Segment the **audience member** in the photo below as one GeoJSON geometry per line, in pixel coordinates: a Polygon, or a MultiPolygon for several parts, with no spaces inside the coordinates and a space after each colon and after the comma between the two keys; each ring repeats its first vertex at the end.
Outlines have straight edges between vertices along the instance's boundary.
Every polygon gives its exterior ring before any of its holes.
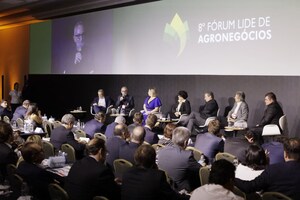
{"type": "Polygon", "coordinates": [[[8,104],[6,100],[2,99],[0,103],[0,117],[3,118],[5,116],[9,117],[10,120],[12,117],[12,113],[8,107],[8,104]]]}
{"type": "Polygon", "coordinates": [[[21,106],[20,106],[16,108],[14,114],[13,112],[13,116],[12,120],[15,121],[19,118],[24,120],[25,118],[25,116],[27,112],[28,106],[29,108],[30,101],[28,100],[24,100],[21,106]]]}
{"type": "Polygon", "coordinates": [[[93,138],[95,133],[105,133],[106,127],[104,123],[105,121],[105,114],[102,112],[98,112],[100,113],[95,114],[94,119],[91,120],[85,123],[84,130],[89,138],[93,138]]]}
{"type": "Polygon", "coordinates": [[[162,138],[160,140],[159,138],[158,144],[161,144],[166,146],[170,145],[171,146],[173,145],[172,138],[172,133],[173,131],[176,127],[176,125],[171,123],[169,123],[165,126],[164,130],[164,134],[162,138]]]}
{"type": "Polygon", "coordinates": [[[75,120],[74,116],[70,114],[65,114],[62,118],[61,120],[62,126],[59,126],[53,129],[50,137],[50,141],[53,145],[57,151],[61,149],[61,145],[64,144],[68,144],[72,146],[75,150],[76,154],[76,158],[79,159],[83,157],[84,150],[85,148],[85,143],[87,142],[82,141],[78,142],[74,137],[72,130],[75,120]]]}
{"type": "Polygon", "coordinates": [[[199,150],[205,155],[209,162],[210,163],[212,163],[214,159],[216,154],[224,151],[224,142],[222,138],[221,138],[219,134],[220,128],[220,124],[218,120],[212,120],[208,125],[208,132],[206,133],[197,135],[194,147],[199,150]]]}
{"type": "Polygon", "coordinates": [[[38,108],[36,104],[34,103],[30,103],[27,111],[25,116],[25,120],[29,120],[34,126],[35,127],[42,127],[42,124],[43,120],[41,114],[41,113],[38,108]]]}
{"type": "Polygon", "coordinates": [[[266,167],[268,163],[267,161],[267,157],[264,151],[260,146],[256,145],[253,144],[248,147],[246,154],[246,159],[244,164],[240,163],[237,167],[236,172],[236,178],[238,178],[242,180],[252,180],[254,179],[263,172],[266,167]]]}
{"type": "Polygon", "coordinates": [[[112,200],[116,200],[120,199],[120,189],[117,185],[114,180],[114,176],[112,172],[104,163],[106,158],[107,150],[105,146],[105,141],[101,139],[95,138],[90,141],[86,146],[87,156],[82,159],[75,162],[72,166],[66,179],[66,184],[65,188],[69,195],[70,199],[74,200],[93,199],[94,196],[104,196],[112,200]]]}
{"type": "Polygon", "coordinates": [[[226,138],[224,145],[224,152],[230,153],[231,154],[237,157],[239,162],[244,163],[245,163],[246,159],[246,151],[250,145],[255,143],[255,139],[253,134],[251,131],[247,131],[244,137],[230,137],[226,138]]]}
{"type": "Polygon", "coordinates": [[[181,124],[185,126],[187,125],[187,120],[188,116],[191,112],[191,106],[189,100],[187,100],[188,96],[188,94],[186,91],[182,90],[178,92],[178,101],[174,106],[173,104],[172,109],[170,115],[172,119],[175,118],[179,118],[181,117],[179,124],[181,124]],[[182,116],[183,115],[185,116],[182,116]]]}
{"type": "Polygon", "coordinates": [[[154,114],[160,111],[160,107],[162,106],[161,100],[157,97],[157,93],[156,88],[152,87],[150,87],[148,91],[148,96],[145,100],[143,106],[143,112],[144,120],[145,122],[149,114],[154,114]]]}
{"type": "Polygon", "coordinates": [[[279,118],[284,115],[281,107],[277,101],[276,95],[272,92],[270,92],[265,95],[265,103],[267,107],[261,120],[259,124],[257,124],[255,128],[252,128],[252,130],[256,135],[257,139],[258,137],[260,141],[262,144],[262,135],[261,137],[263,127],[268,124],[275,124],[279,126],[279,118]]]}
{"type": "Polygon", "coordinates": [[[44,158],[44,155],[43,150],[41,146],[34,142],[26,142],[22,148],[21,151],[24,162],[20,163],[17,169],[17,174],[18,174],[25,180],[28,185],[30,189],[30,193],[34,198],[35,199],[50,199],[49,193],[48,190],[48,186],[50,183],[54,183],[54,174],[46,170],[40,165],[44,158]]]}
{"type": "Polygon", "coordinates": [[[167,146],[161,149],[158,153],[158,164],[159,168],[167,172],[167,173],[171,178],[174,182],[176,191],[179,191],[184,189],[189,192],[194,191],[192,190],[200,185],[199,174],[199,170],[201,166],[195,159],[192,151],[186,150],[185,149],[187,145],[190,135],[190,133],[188,129],[184,127],[178,127],[173,131],[172,142],[175,144],[172,146],[167,146]]]}
{"type": "Polygon", "coordinates": [[[205,105],[200,106],[199,110],[199,114],[198,112],[192,112],[187,119],[188,121],[186,122],[187,126],[187,127],[190,131],[192,134],[194,126],[197,126],[204,125],[207,118],[212,117],[216,117],[219,108],[217,103],[215,99],[214,100],[214,96],[213,92],[205,92],[204,96],[205,104],[205,105]]]}
{"type": "Polygon", "coordinates": [[[270,165],[262,172],[263,173],[251,181],[245,181],[235,178],[235,185],[243,191],[249,193],[262,190],[265,192],[279,192],[288,196],[293,199],[299,199],[300,195],[300,139],[296,138],[291,138],[284,142],[284,156],[285,162],[276,164],[270,165]]]}
{"type": "Polygon", "coordinates": [[[99,89],[98,92],[98,97],[94,98],[93,102],[92,103],[93,109],[95,113],[101,112],[106,113],[108,107],[109,108],[113,107],[114,102],[113,101],[110,97],[104,95],[104,91],[103,89],[99,89]]]}
{"type": "Polygon", "coordinates": [[[17,107],[20,106],[21,102],[21,99],[22,93],[19,89],[19,84],[20,83],[16,82],[14,84],[14,89],[9,92],[9,96],[11,96],[10,107],[11,105],[12,113],[14,113],[17,107]]]}
{"type": "Polygon", "coordinates": [[[12,148],[11,144],[13,141],[13,131],[10,125],[10,124],[3,122],[5,121],[0,121],[0,183],[2,183],[5,179],[7,175],[6,168],[7,165],[9,164],[13,164],[15,165],[17,163],[18,157],[17,155],[12,148]]]}
{"type": "Polygon", "coordinates": [[[120,94],[117,98],[116,104],[117,110],[118,110],[120,114],[124,114],[128,115],[130,111],[134,108],[134,98],[128,94],[128,88],[125,86],[124,85],[121,89],[121,96],[120,94]]]}
{"type": "Polygon", "coordinates": [[[126,124],[126,119],[122,116],[117,116],[114,121],[115,122],[113,122],[106,127],[106,129],[105,134],[107,138],[110,138],[114,136],[114,134],[115,126],[119,124],[126,124]]]}
{"type": "Polygon", "coordinates": [[[133,164],[134,164],[134,154],[137,148],[142,144],[143,144],[145,135],[145,129],[141,126],[136,126],[131,134],[130,141],[131,142],[126,142],[126,143],[120,146],[119,154],[119,158],[125,159],[133,164]]]}
{"type": "Polygon", "coordinates": [[[159,138],[158,137],[157,133],[154,132],[153,129],[157,121],[157,116],[154,114],[149,114],[147,119],[146,121],[146,125],[144,127],[146,132],[145,141],[150,144],[154,144],[158,143],[159,138]]]}
{"type": "Polygon", "coordinates": [[[235,100],[234,106],[233,107],[230,112],[229,112],[227,117],[228,125],[234,125],[235,122],[243,121],[247,123],[249,111],[248,105],[245,101],[245,93],[241,91],[237,91],[234,98],[235,100]]]}
{"type": "Polygon", "coordinates": [[[242,200],[243,198],[236,195],[232,192],[234,187],[233,180],[234,182],[235,174],[235,166],[227,160],[221,159],[222,160],[215,161],[212,165],[211,170],[209,176],[209,184],[206,184],[194,190],[191,196],[190,200],[196,200],[200,199],[211,200],[219,199],[226,200],[242,200]]]}
{"type": "Polygon", "coordinates": [[[166,199],[170,200],[185,199],[189,199],[189,196],[181,195],[173,190],[168,182],[167,183],[165,172],[158,170],[155,162],[156,154],[154,149],[149,145],[142,145],[135,151],[134,157],[136,165],[125,172],[123,176],[122,191],[122,199],[127,200],[153,199],[158,200],[162,200],[166,199]]]}
{"type": "Polygon", "coordinates": [[[283,162],[285,162],[284,159],[284,149],[283,144],[286,139],[287,141],[287,138],[283,136],[278,136],[276,137],[275,137],[274,141],[271,141],[267,143],[262,144],[262,148],[267,152],[268,152],[269,162],[270,166],[272,164],[283,162]]]}
{"type": "Polygon", "coordinates": [[[133,129],[138,126],[142,126],[143,118],[143,114],[140,112],[136,112],[133,117],[133,123],[128,126],[128,129],[131,134],[133,130],[133,129]]]}
{"type": "Polygon", "coordinates": [[[106,158],[106,163],[111,167],[113,167],[113,164],[114,160],[119,158],[120,146],[124,145],[126,143],[126,139],[130,136],[126,125],[124,124],[119,124],[115,126],[114,132],[114,136],[109,138],[108,139],[106,143],[107,151],[108,149],[108,154],[106,158]]]}
{"type": "Polygon", "coordinates": [[[42,147],[43,147],[42,139],[40,135],[30,135],[26,140],[26,142],[32,142],[36,143],[42,147]]]}

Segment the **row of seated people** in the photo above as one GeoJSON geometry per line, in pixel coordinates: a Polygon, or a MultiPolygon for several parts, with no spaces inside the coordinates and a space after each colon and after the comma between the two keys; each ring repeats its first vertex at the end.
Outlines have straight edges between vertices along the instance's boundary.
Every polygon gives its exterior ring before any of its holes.
{"type": "MultiPolygon", "coordinates": [[[[134,156],[139,151],[137,150],[125,153],[123,147],[131,148],[128,144],[136,142],[135,148],[141,145],[146,134],[144,129],[138,126],[133,130],[130,143],[125,140],[129,135],[126,125],[120,124],[115,127],[114,136],[108,139],[104,147],[104,141],[93,140],[84,147],[88,150],[88,154],[83,159],[76,162],[71,169],[69,175],[66,180],[66,189],[72,198],[70,199],[90,199],[90,197],[97,195],[103,195],[116,200],[120,197],[113,196],[118,194],[114,188],[118,191],[118,186],[113,180],[114,178],[109,163],[115,158],[124,158],[130,160],[129,155],[134,158],[132,162],[139,166],[141,165],[134,156]],[[101,190],[103,182],[112,184],[106,191],[101,190]],[[108,163],[108,168],[103,165],[104,159],[108,163]],[[123,157],[121,153],[122,151],[128,157],[123,157]],[[96,166],[94,171],[93,163],[96,166]],[[98,183],[94,185],[90,183],[98,183]]],[[[144,183],[153,181],[154,175],[143,176],[139,176],[144,182],[135,183],[136,178],[131,178],[140,170],[139,174],[145,172],[145,168],[155,168],[151,162],[136,171],[132,172],[133,174],[123,177],[122,194],[126,196],[122,199],[139,199],[140,195],[157,195],[161,198],[168,194],[174,196],[174,199],[186,198],[184,195],[180,196],[177,192],[183,190],[190,192],[196,189],[191,198],[200,198],[194,195],[213,195],[214,199],[217,194],[209,188],[195,189],[200,186],[198,175],[201,166],[194,157],[192,151],[185,150],[188,143],[190,132],[185,127],[179,127],[172,130],[171,142],[165,147],[158,152],[157,160],[158,168],[167,172],[174,182],[173,188],[176,192],[167,188],[168,193],[164,193],[164,190],[157,190],[158,184],[150,184],[152,187],[144,183]],[[135,187],[130,187],[126,191],[126,185],[136,183],[135,187]],[[147,191],[152,190],[151,194],[144,191],[147,191]],[[136,187],[141,187],[137,191],[136,187]],[[158,191],[153,194],[153,190],[158,191]]],[[[248,166],[256,170],[266,169],[252,181],[248,182],[239,179],[235,179],[235,184],[241,189],[246,192],[261,191],[278,191],[296,199],[299,195],[299,166],[300,142],[298,138],[287,139],[284,143],[284,162],[270,165],[266,167],[265,159],[258,146],[250,145],[248,149],[248,166]],[[253,158],[254,155],[259,158],[253,158]],[[253,163],[249,163],[251,159],[253,163]]],[[[41,181],[46,181],[48,175],[36,176],[45,173],[38,165],[42,157],[41,149],[29,143],[21,150],[26,164],[19,165],[19,173],[31,184],[41,181]],[[30,151],[29,156],[23,155],[27,147],[30,151]],[[23,167],[27,169],[21,172],[23,167]],[[26,175],[29,172],[34,174],[26,175]]],[[[3,122],[0,126],[4,131],[0,132],[3,139],[1,145],[3,149],[9,149],[9,157],[2,151],[1,161],[4,161],[1,166],[10,163],[14,163],[16,159],[13,161],[7,161],[7,158],[12,158],[13,152],[9,145],[12,135],[11,127],[3,122]]],[[[168,187],[163,183],[166,181],[160,178],[155,181],[161,181],[164,187],[168,187]]],[[[149,150],[143,153],[146,155],[152,154],[149,150]]],[[[162,174],[155,169],[155,173],[162,174]]],[[[227,195],[232,194],[225,190],[227,195]]],[[[232,184],[233,176],[230,176],[232,184]]],[[[160,142],[166,144],[162,139],[160,142]]],[[[153,163],[156,159],[154,155],[153,163]]],[[[116,182],[120,183],[120,179],[116,182]]],[[[226,195],[222,198],[226,199],[226,195]]],[[[212,189],[215,186],[211,185],[212,189]]]]}

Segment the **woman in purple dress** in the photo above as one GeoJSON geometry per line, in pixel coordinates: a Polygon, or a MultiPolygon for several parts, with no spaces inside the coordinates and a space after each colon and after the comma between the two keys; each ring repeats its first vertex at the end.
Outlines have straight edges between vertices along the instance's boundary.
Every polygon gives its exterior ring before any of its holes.
{"type": "Polygon", "coordinates": [[[161,101],[157,96],[156,89],[154,88],[149,88],[148,92],[148,96],[145,100],[143,106],[144,111],[143,109],[144,122],[147,118],[147,117],[150,113],[154,114],[159,112],[162,105],[161,101]]]}

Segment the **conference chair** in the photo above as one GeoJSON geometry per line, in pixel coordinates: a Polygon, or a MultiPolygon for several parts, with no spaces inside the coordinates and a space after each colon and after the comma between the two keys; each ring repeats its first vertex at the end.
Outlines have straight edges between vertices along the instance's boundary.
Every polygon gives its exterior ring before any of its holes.
{"type": "Polygon", "coordinates": [[[264,194],[263,192],[262,199],[263,200],[292,200],[291,198],[281,193],[277,192],[265,192],[264,194]]]}
{"type": "Polygon", "coordinates": [[[20,163],[24,161],[23,157],[21,155],[18,159],[16,166],[17,167],[18,167],[20,163]]]}
{"type": "Polygon", "coordinates": [[[94,138],[98,138],[104,140],[106,143],[107,138],[105,134],[101,133],[95,133],[94,136],[94,138]]]}
{"type": "Polygon", "coordinates": [[[185,150],[189,150],[194,152],[193,153],[195,160],[199,161],[201,158],[201,156],[204,154],[202,152],[194,147],[189,146],[185,148],[187,149],[185,150]]]}
{"type": "Polygon", "coordinates": [[[122,177],[125,172],[134,165],[130,162],[124,159],[117,159],[115,160],[114,160],[113,164],[115,173],[115,177],[120,178],[122,181],[122,177]]]}
{"type": "Polygon", "coordinates": [[[42,142],[43,146],[42,146],[43,148],[45,159],[49,159],[48,158],[55,155],[54,152],[54,146],[49,142],[43,140],[42,142]]]}
{"type": "Polygon", "coordinates": [[[9,124],[10,122],[10,120],[8,116],[3,116],[3,121],[9,124]]]}
{"type": "Polygon", "coordinates": [[[78,129],[74,131],[76,136],[76,138],[85,137],[86,137],[86,133],[82,130],[78,129]]]}
{"type": "MultiPolygon", "coordinates": [[[[105,114],[108,115],[112,114],[116,114],[117,112],[118,111],[114,108],[110,106],[111,107],[107,107],[106,112],[105,114]]],[[[93,105],[91,105],[90,108],[90,114],[94,116],[95,114],[96,116],[96,114],[93,108],[93,105]]]]}
{"type": "Polygon", "coordinates": [[[22,185],[26,183],[24,182],[22,177],[17,174],[13,174],[11,178],[11,183],[10,181],[11,189],[13,192],[13,197],[16,197],[16,199],[20,196],[21,196],[22,185]]]}
{"type": "Polygon", "coordinates": [[[238,162],[238,161],[237,157],[229,153],[225,152],[220,152],[216,154],[215,159],[216,160],[224,159],[232,163],[236,166],[237,166],[238,162]]]}
{"type": "Polygon", "coordinates": [[[109,199],[103,196],[96,196],[92,199],[95,200],[109,200],[109,199]]]}
{"type": "Polygon", "coordinates": [[[155,150],[156,151],[160,150],[160,149],[165,147],[165,145],[159,144],[152,144],[152,146],[155,150]]]}
{"type": "Polygon", "coordinates": [[[24,120],[20,118],[18,118],[16,119],[16,123],[18,127],[19,128],[23,128],[24,126],[24,120]]]}
{"type": "Polygon", "coordinates": [[[282,133],[287,134],[288,130],[287,132],[287,120],[286,115],[284,115],[280,117],[279,122],[279,126],[275,124],[270,124],[266,125],[263,127],[262,136],[272,136],[281,135],[281,133],[280,128],[282,131],[282,133]]]}
{"type": "Polygon", "coordinates": [[[185,116],[189,116],[187,114],[183,114],[179,116],[181,117],[178,118],[178,121],[174,122],[172,123],[176,125],[177,125],[181,124],[179,123],[183,121],[182,120],[185,116]]]}
{"type": "Polygon", "coordinates": [[[53,125],[53,129],[58,127],[63,125],[62,124],[60,121],[55,121],[51,124],[53,125]]]}
{"type": "Polygon", "coordinates": [[[66,153],[67,153],[67,162],[70,163],[74,163],[76,161],[75,152],[74,148],[70,145],[68,144],[64,144],[61,146],[61,150],[66,153]]]}
{"type": "Polygon", "coordinates": [[[13,164],[8,164],[6,167],[7,175],[7,179],[10,184],[11,184],[12,180],[13,173],[14,174],[15,174],[17,167],[13,164]]]}
{"type": "Polygon", "coordinates": [[[51,123],[47,121],[43,121],[43,126],[44,130],[47,134],[47,137],[50,137],[51,135],[51,134],[53,127],[51,123]]]}
{"type": "Polygon", "coordinates": [[[202,133],[206,130],[208,125],[211,121],[216,120],[219,115],[220,109],[220,107],[217,112],[217,115],[212,117],[208,117],[205,122],[204,124],[199,126],[198,129],[194,129],[197,131],[195,132],[202,133]]]}
{"type": "Polygon", "coordinates": [[[58,184],[52,183],[50,185],[49,183],[48,189],[51,199],[52,200],[68,200],[69,198],[69,197],[66,191],[61,187],[58,184]]]}
{"type": "Polygon", "coordinates": [[[201,186],[209,183],[209,176],[211,168],[210,166],[203,166],[205,167],[201,167],[199,170],[199,174],[200,178],[201,186]]]}

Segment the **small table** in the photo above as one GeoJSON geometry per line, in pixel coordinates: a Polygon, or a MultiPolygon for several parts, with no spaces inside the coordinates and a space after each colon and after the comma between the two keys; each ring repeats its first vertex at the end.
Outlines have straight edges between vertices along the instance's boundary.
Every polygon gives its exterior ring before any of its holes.
{"type": "Polygon", "coordinates": [[[41,137],[41,138],[45,136],[46,136],[47,133],[43,132],[42,133],[38,132],[32,132],[28,133],[22,132],[20,133],[20,137],[22,137],[25,141],[29,136],[34,135],[40,135],[41,137]]]}
{"type": "Polygon", "coordinates": [[[157,121],[161,123],[167,123],[165,124],[170,123],[177,122],[180,120],[178,119],[158,119],[157,121]]]}
{"type": "Polygon", "coordinates": [[[236,136],[239,130],[240,131],[244,131],[248,129],[246,128],[241,127],[229,126],[225,126],[224,128],[225,132],[232,132],[233,130],[234,136],[235,138],[236,136]]]}
{"type": "Polygon", "coordinates": [[[87,111],[81,110],[73,110],[69,112],[74,115],[75,118],[81,120],[81,122],[83,118],[84,119],[86,115],[87,111]]]}

